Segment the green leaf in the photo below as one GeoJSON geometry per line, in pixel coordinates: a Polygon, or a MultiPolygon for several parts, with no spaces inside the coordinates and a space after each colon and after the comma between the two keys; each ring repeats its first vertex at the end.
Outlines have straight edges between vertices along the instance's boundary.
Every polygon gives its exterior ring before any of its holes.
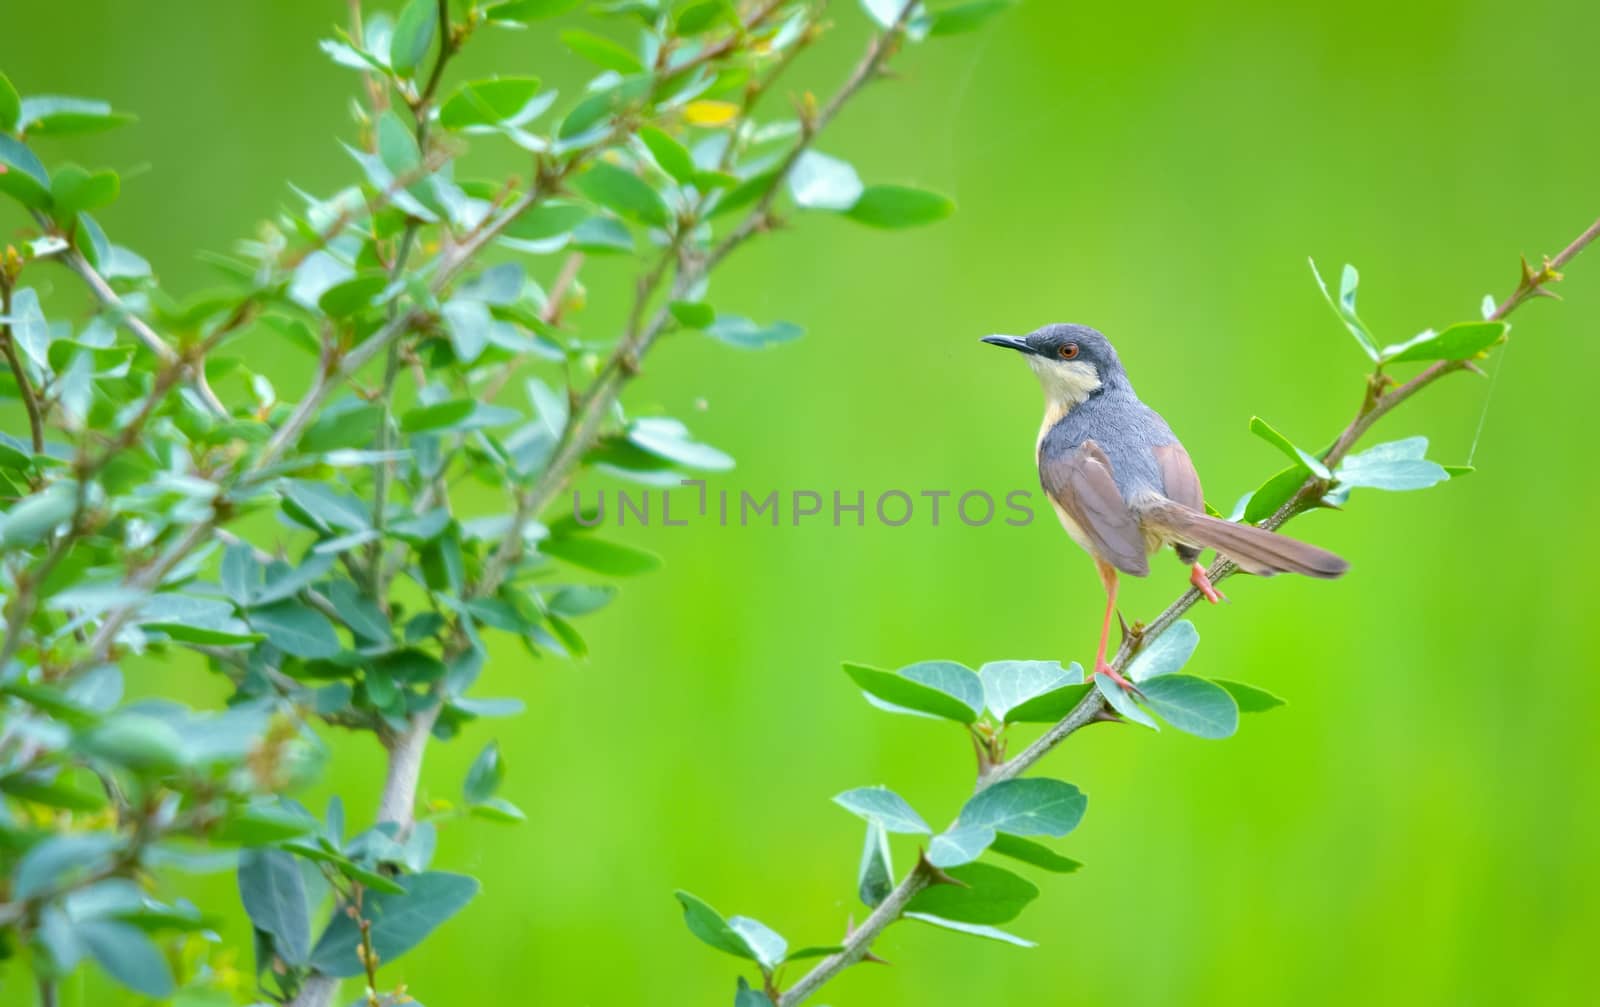
{"type": "Polygon", "coordinates": [[[738,25],[737,11],[730,0],[700,0],[683,7],[678,13],[675,24],[675,32],[680,36],[688,37],[704,32],[720,24],[738,25]]]}
{"type": "Polygon", "coordinates": [[[268,803],[253,803],[235,810],[212,835],[213,840],[249,847],[259,846],[301,836],[315,829],[316,823],[305,813],[283,805],[268,803]]]}
{"type": "Polygon", "coordinates": [[[455,426],[474,412],[478,403],[471,399],[458,399],[441,402],[412,409],[400,417],[400,428],[403,433],[412,434],[442,430],[455,426]]]}
{"type": "Polygon", "coordinates": [[[984,707],[985,697],[983,684],[977,674],[959,663],[951,661],[923,661],[901,668],[897,673],[901,677],[937,690],[955,698],[970,710],[973,720],[981,715],[984,707]]]}
{"type": "Polygon", "coordinates": [[[1063,856],[1035,841],[1004,833],[999,833],[990,847],[995,853],[1010,857],[1055,873],[1073,873],[1082,866],[1079,862],[1063,856]]]}
{"type": "Polygon", "coordinates": [[[578,191],[594,202],[626,218],[661,227],[667,226],[671,214],[661,196],[647,183],[631,172],[606,162],[597,162],[575,180],[574,184],[578,191]]]}
{"type": "Polygon", "coordinates": [[[174,982],[170,967],[149,937],[131,924],[106,920],[88,920],[74,924],[73,933],[100,967],[121,985],[146,996],[161,999],[171,996],[174,990],[174,982]]]}
{"type": "Polygon", "coordinates": [[[401,10],[395,23],[390,42],[390,65],[398,75],[409,77],[426,56],[436,33],[438,5],[435,0],[411,0],[401,10]]]}
{"type": "Polygon", "coordinates": [[[786,955],[784,961],[791,962],[828,956],[843,951],[843,945],[832,945],[830,946],[810,946],[795,950],[786,955]]]}
{"type": "Polygon", "coordinates": [[[1008,711],[1046,693],[1076,682],[1056,661],[998,661],[987,663],[981,667],[978,674],[982,684],[984,706],[998,719],[1006,723],[1008,711]]]}
{"type": "Polygon", "coordinates": [[[351,580],[339,579],[332,582],[328,589],[329,597],[343,622],[359,637],[375,643],[388,643],[392,638],[392,631],[389,621],[380,608],[351,580]]]}
{"type": "Polygon", "coordinates": [[[697,169],[688,150],[673,137],[657,127],[645,126],[640,129],[638,136],[650,152],[655,161],[668,175],[681,184],[691,184],[696,177],[697,169]]]}
{"type": "Polygon", "coordinates": [[[392,109],[380,115],[377,125],[378,154],[383,165],[396,179],[417,172],[422,163],[422,155],[412,131],[406,126],[392,109]]]}
{"type": "Polygon", "coordinates": [[[237,879],[242,904],[252,924],[273,936],[276,951],[291,965],[303,965],[309,956],[311,945],[310,909],[301,870],[294,856],[277,848],[245,849],[240,855],[237,879]]]}
{"type": "Polygon", "coordinates": [[[39,95],[21,99],[18,120],[18,131],[32,135],[56,135],[102,131],[132,121],[134,116],[113,112],[109,104],[103,101],[63,96],[39,95]]]}
{"type": "Polygon", "coordinates": [[[155,775],[169,775],[182,769],[185,763],[182,738],[173,727],[164,721],[135,712],[122,712],[111,717],[78,739],[76,745],[81,751],[140,773],[155,775]]]}
{"type": "Polygon", "coordinates": [[[1255,524],[1267,519],[1296,494],[1306,481],[1307,475],[1303,466],[1297,464],[1275,474],[1254,491],[1244,502],[1238,514],[1246,523],[1255,524]]]}
{"type": "Polygon", "coordinates": [[[20,99],[18,92],[4,73],[0,73],[0,133],[6,133],[13,132],[18,124],[21,112],[20,99]]]}
{"type": "Polygon", "coordinates": [[[319,296],[317,303],[321,311],[335,319],[344,319],[357,315],[374,307],[374,299],[388,287],[388,277],[382,273],[369,273],[351,278],[330,287],[319,296]]]}
{"type": "Polygon", "coordinates": [[[119,844],[119,836],[103,832],[84,832],[50,835],[28,849],[18,862],[12,874],[10,897],[18,901],[34,898],[68,886],[72,881],[101,873],[111,862],[111,856],[119,844]]]}
{"type": "Polygon", "coordinates": [[[1213,680],[1215,684],[1226,690],[1234,698],[1240,713],[1253,713],[1264,712],[1286,704],[1285,700],[1265,690],[1242,683],[1225,680],[1213,680]]]}
{"type": "Polygon", "coordinates": [[[1379,445],[1344,459],[1334,476],[1341,487],[1363,487],[1400,491],[1428,488],[1451,477],[1443,467],[1424,458],[1428,444],[1427,437],[1418,436],[1379,445]]]}
{"type": "Polygon", "coordinates": [[[75,811],[95,811],[105,806],[106,797],[103,791],[80,788],[74,785],[62,774],[51,780],[34,774],[13,774],[0,779],[0,792],[22,801],[75,811]]]}
{"type": "MultiPolygon", "coordinates": [[[[418,944],[431,932],[465,906],[479,890],[478,880],[466,876],[442,872],[423,872],[407,877],[403,895],[367,891],[360,914],[371,923],[370,936],[373,950],[381,962],[390,963],[418,944]]],[[[364,969],[356,953],[361,941],[360,930],[355,920],[346,912],[336,912],[312,951],[310,963],[313,968],[328,975],[344,978],[363,974],[364,969]]]]}
{"type": "Polygon", "coordinates": [[[1276,447],[1291,459],[1309,471],[1324,479],[1330,478],[1330,472],[1321,460],[1297,447],[1283,435],[1259,417],[1252,417],[1250,424],[1251,432],[1276,447]]]}
{"type": "Polygon", "coordinates": [[[120,190],[120,179],[114,171],[104,170],[91,173],[76,165],[68,164],[57,170],[51,185],[51,192],[55,209],[60,214],[65,215],[98,208],[107,205],[116,199],[120,190]]]}
{"type": "Polygon", "coordinates": [[[742,936],[711,906],[690,893],[680,890],[674,893],[684,911],[684,921],[691,933],[709,946],[735,956],[757,961],[756,955],[742,936]]]}
{"type": "Polygon", "coordinates": [[[1158,730],[1156,723],[1143,711],[1125,690],[1104,675],[1095,675],[1092,680],[1095,687],[1115,712],[1127,720],[1158,730]]]}
{"type": "Polygon", "coordinates": [[[887,831],[875,821],[868,821],[864,846],[858,872],[858,896],[867,907],[876,907],[893,889],[895,884],[887,831]]]}
{"type": "Polygon", "coordinates": [[[603,68],[627,75],[643,73],[645,68],[634,54],[614,40],[589,32],[575,29],[562,32],[560,36],[561,41],[576,54],[603,68]]]}
{"type": "Polygon", "coordinates": [[[635,421],[628,427],[627,436],[631,443],[652,455],[685,467],[705,471],[723,471],[733,468],[734,462],[731,457],[719,450],[691,439],[688,431],[681,422],[669,418],[645,417],[635,421]]]}
{"type": "Polygon", "coordinates": [[[572,230],[571,241],[573,249],[592,254],[632,254],[635,249],[634,238],[625,225],[613,218],[601,216],[585,220],[572,230]]]}
{"type": "Polygon", "coordinates": [[[931,914],[947,920],[985,925],[1003,923],[1014,919],[1039,893],[1038,887],[1016,874],[991,864],[976,862],[950,868],[946,873],[967,886],[938,885],[925,889],[912,898],[907,906],[907,910],[931,914]]]}
{"type": "Polygon", "coordinates": [[[930,12],[928,34],[933,37],[953,35],[977,30],[993,16],[1006,10],[1013,6],[1013,0],[974,0],[954,6],[930,12]]]}
{"type": "Polygon", "coordinates": [[[931,224],[949,217],[955,211],[955,204],[943,195],[909,187],[893,185],[873,185],[865,188],[856,201],[845,213],[851,219],[869,226],[887,229],[898,229],[915,227],[931,224]]]}
{"type": "Polygon", "coordinates": [[[59,481],[22,500],[0,515],[0,546],[14,548],[31,546],[42,540],[56,528],[71,518],[76,509],[77,489],[72,482],[59,481]]]}
{"type": "Polygon", "coordinates": [[[1199,643],[1199,633],[1191,621],[1183,620],[1151,639],[1146,640],[1128,667],[1126,677],[1137,683],[1179,671],[1191,657],[1199,643]]]}
{"type": "Polygon", "coordinates": [[[1440,333],[1425,332],[1407,343],[1385,348],[1382,355],[1385,362],[1395,362],[1470,359],[1505,340],[1510,325],[1502,321],[1462,322],[1450,326],[1440,333]]]}
{"type": "Polygon", "coordinates": [[[489,7],[485,14],[491,21],[520,22],[557,16],[573,9],[580,4],[583,0],[510,0],[489,7]]]}
{"type": "Polygon", "coordinates": [[[1308,259],[1314,277],[1327,302],[1370,358],[1376,362],[1380,356],[1377,341],[1356,313],[1356,303],[1359,275],[1355,267],[1346,264],[1342,271],[1339,297],[1335,299],[1317,269],[1314,260],[1308,259]]]}
{"type": "Polygon", "coordinates": [[[463,794],[468,804],[480,804],[491,798],[499,787],[504,777],[504,769],[497,742],[491,741],[485,746],[469,768],[463,787],[463,794]]]}
{"type": "Polygon", "coordinates": [[[772,1007],[772,1000],[762,991],[751,987],[743,976],[737,978],[736,994],[733,1007],[772,1007]]]}
{"type": "Polygon", "coordinates": [[[770,971],[785,960],[788,942],[778,933],[759,921],[749,917],[734,916],[727,919],[727,924],[747,945],[764,971],[770,971]]]}
{"type": "Polygon", "coordinates": [[[958,817],[958,824],[965,827],[979,827],[1021,835],[1046,835],[1061,837],[1072,831],[1080,822],[1086,809],[1087,798],[1076,786],[1049,778],[1030,777],[1000,781],[986,788],[967,801],[958,817]]]}
{"type": "Polygon", "coordinates": [[[870,822],[877,824],[887,832],[917,834],[929,834],[932,830],[905,800],[884,786],[857,788],[837,795],[834,799],[835,803],[870,822]]]}
{"type": "Polygon", "coordinates": [[[335,628],[323,614],[293,600],[284,601],[248,612],[247,619],[252,627],[265,635],[270,643],[286,654],[307,659],[329,658],[339,653],[341,647],[335,628]]]}
{"type": "Polygon", "coordinates": [[[1082,673],[1080,666],[1074,663],[1067,673],[1074,679],[1074,683],[1054,689],[1028,700],[1009,710],[1005,719],[1005,723],[1054,723],[1062,719],[1078,706],[1093,688],[1091,684],[1081,681],[1082,673]]]}
{"type": "Polygon", "coordinates": [[[526,76],[487,79],[463,83],[440,108],[439,120],[446,129],[460,129],[477,126],[491,126],[519,120],[537,96],[541,85],[539,78],[526,76]]]}
{"type": "Polygon", "coordinates": [[[931,839],[927,853],[927,860],[936,867],[949,868],[974,861],[990,846],[996,837],[995,829],[982,826],[965,826],[957,824],[931,839]]]}
{"type": "Polygon", "coordinates": [[[886,708],[893,712],[915,712],[969,724],[976,720],[976,716],[968,704],[950,694],[893,673],[861,665],[846,663],[843,670],[872,699],[879,701],[876,705],[888,704],[886,708]]]}
{"type": "Polygon", "coordinates": [[[903,914],[904,918],[918,920],[942,928],[1026,948],[1037,947],[1036,943],[988,925],[965,923],[922,912],[908,911],[903,914]]]}
{"type": "Polygon", "coordinates": [[[686,328],[695,329],[705,329],[714,323],[716,315],[711,305],[701,302],[672,301],[669,305],[669,310],[675,319],[686,328]]]}
{"type": "Polygon", "coordinates": [[[652,553],[633,547],[585,536],[554,537],[538,544],[540,552],[584,569],[609,576],[634,576],[654,571],[661,566],[661,559],[652,553]]]}
{"type": "Polygon", "coordinates": [[[51,204],[50,188],[51,181],[43,165],[27,146],[10,136],[0,133],[0,193],[5,193],[29,209],[48,209],[51,204]]]}
{"type": "Polygon", "coordinates": [[[473,815],[493,821],[506,824],[517,824],[527,821],[526,813],[515,805],[499,797],[489,797],[483,801],[469,805],[469,810],[473,815]]]}
{"type": "Polygon", "coordinates": [[[792,323],[779,321],[767,326],[762,326],[747,318],[730,315],[722,315],[704,329],[707,335],[741,349],[763,349],[776,344],[794,341],[803,335],[803,329],[792,323]]]}
{"type": "Polygon", "coordinates": [[[803,208],[844,212],[851,209],[863,195],[864,187],[854,168],[846,162],[809,149],[797,160],[788,177],[790,193],[797,205],[803,208]]]}
{"type": "Polygon", "coordinates": [[[580,203],[552,200],[533,207],[510,223],[505,230],[506,235],[519,241],[542,242],[570,234],[590,217],[591,211],[580,203]]]}
{"type": "Polygon", "coordinates": [[[1151,709],[1174,728],[1203,738],[1220,739],[1233,735],[1237,731],[1239,710],[1231,695],[1224,689],[1206,680],[1186,675],[1165,675],[1140,683],[1140,689],[1151,709]]]}
{"type": "MultiPolygon", "coordinates": [[[[891,28],[905,7],[905,0],[860,0],[862,7],[878,26],[885,29],[891,28]]],[[[923,4],[918,3],[910,18],[911,23],[926,19],[927,13],[923,4]]]]}
{"type": "Polygon", "coordinates": [[[482,301],[456,297],[442,306],[441,314],[457,358],[463,363],[474,363],[490,343],[491,330],[495,323],[488,305],[482,301]]]}

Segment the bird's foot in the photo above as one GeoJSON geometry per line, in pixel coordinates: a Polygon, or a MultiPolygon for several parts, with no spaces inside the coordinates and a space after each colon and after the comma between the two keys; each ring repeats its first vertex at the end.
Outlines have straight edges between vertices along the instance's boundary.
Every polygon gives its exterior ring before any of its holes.
{"type": "Polygon", "coordinates": [[[1122,675],[1107,662],[1102,659],[1097,663],[1093,674],[1105,676],[1126,692],[1139,693],[1137,687],[1122,675]]]}
{"type": "Polygon", "coordinates": [[[1228,600],[1212,584],[1205,570],[1200,563],[1196,562],[1192,566],[1190,581],[1191,585],[1197,590],[1212,604],[1228,600]]]}

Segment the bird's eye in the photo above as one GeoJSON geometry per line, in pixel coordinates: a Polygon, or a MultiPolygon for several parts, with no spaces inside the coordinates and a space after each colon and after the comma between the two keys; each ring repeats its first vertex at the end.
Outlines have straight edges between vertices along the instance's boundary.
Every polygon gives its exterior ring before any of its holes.
{"type": "Polygon", "coordinates": [[[1061,345],[1058,350],[1059,357],[1064,360],[1072,360],[1078,356],[1080,349],[1078,344],[1074,342],[1068,342],[1061,345]]]}

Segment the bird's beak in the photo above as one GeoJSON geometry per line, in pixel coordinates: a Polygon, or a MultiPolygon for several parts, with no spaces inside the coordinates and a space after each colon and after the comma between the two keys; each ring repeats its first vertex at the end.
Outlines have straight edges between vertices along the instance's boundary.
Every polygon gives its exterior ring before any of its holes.
{"type": "Polygon", "coordinates": [[[1033,348],[1021,337],[1002,335],[991,335],[982,337],[981,342],[988,344],[1004,347],[1031,354],[1033,348]]]}

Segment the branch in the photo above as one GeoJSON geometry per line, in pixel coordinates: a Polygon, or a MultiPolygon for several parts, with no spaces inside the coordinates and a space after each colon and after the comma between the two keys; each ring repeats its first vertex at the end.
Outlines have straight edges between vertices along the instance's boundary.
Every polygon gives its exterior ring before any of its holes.
{"type": "MultiPolygon", "coordinates": [[[[898,918],[911,898],[934,880],[926,861],[919,861],[859,928],[852,933],[840,951],[824,959],[778,999],[776,1007],[795,1007],[849,966],[863,959],[875,939],[898,918]]],[[[1014,758],[994,765],[981,774],[974,789],[979,792],[999,782],[1022,776],[1070,735],[1110,713],[1099,691],[1091,691],[1076,707],[1014,758]]],[[[1429,366],[1410,381],[1365,402],[1357,417],[1344,429],[1322,460],[1333,469],[1376,422],[1420,391],[1447,374],[1466,369],[1465,361],[1439,361],[1429,366]]],[[[1525,267],[1519,287],[1489,317],[1501,321],[1523,303],[1544,293],[1543,286],[1561,278],[1559,270],[1600,237],[1600,220],[1596,221],[1537,273],[1525,267]]],[[[1202,596],[1192,588],[1180,596],[1148,624],[1137,626],[1124,638],[1111,664],[1122,673],[1136,652],[1175,624],[1202,596]]],[[[1299,514],[1315,507],[1328,487],[1324,481],[1312,475],[1262,526],[1274,531],[1299,514]]],[[[1207,573],[1215,585],[1238,570],[1235,565],[1219,556],[1207,573]]]]}
{"type": "MultiPolygon", "coordinates": [[[[12,325],[8,322],[0,326],[0,348],[12,372],[29,421],[33,454],[42,454],[44,450],[43,418],[30,380],[22,363],[15,350],[12,325]]],[[[9,317],[12,309],[12,285],[4,274],[0,274],[0,316],[9,317]]]]}

